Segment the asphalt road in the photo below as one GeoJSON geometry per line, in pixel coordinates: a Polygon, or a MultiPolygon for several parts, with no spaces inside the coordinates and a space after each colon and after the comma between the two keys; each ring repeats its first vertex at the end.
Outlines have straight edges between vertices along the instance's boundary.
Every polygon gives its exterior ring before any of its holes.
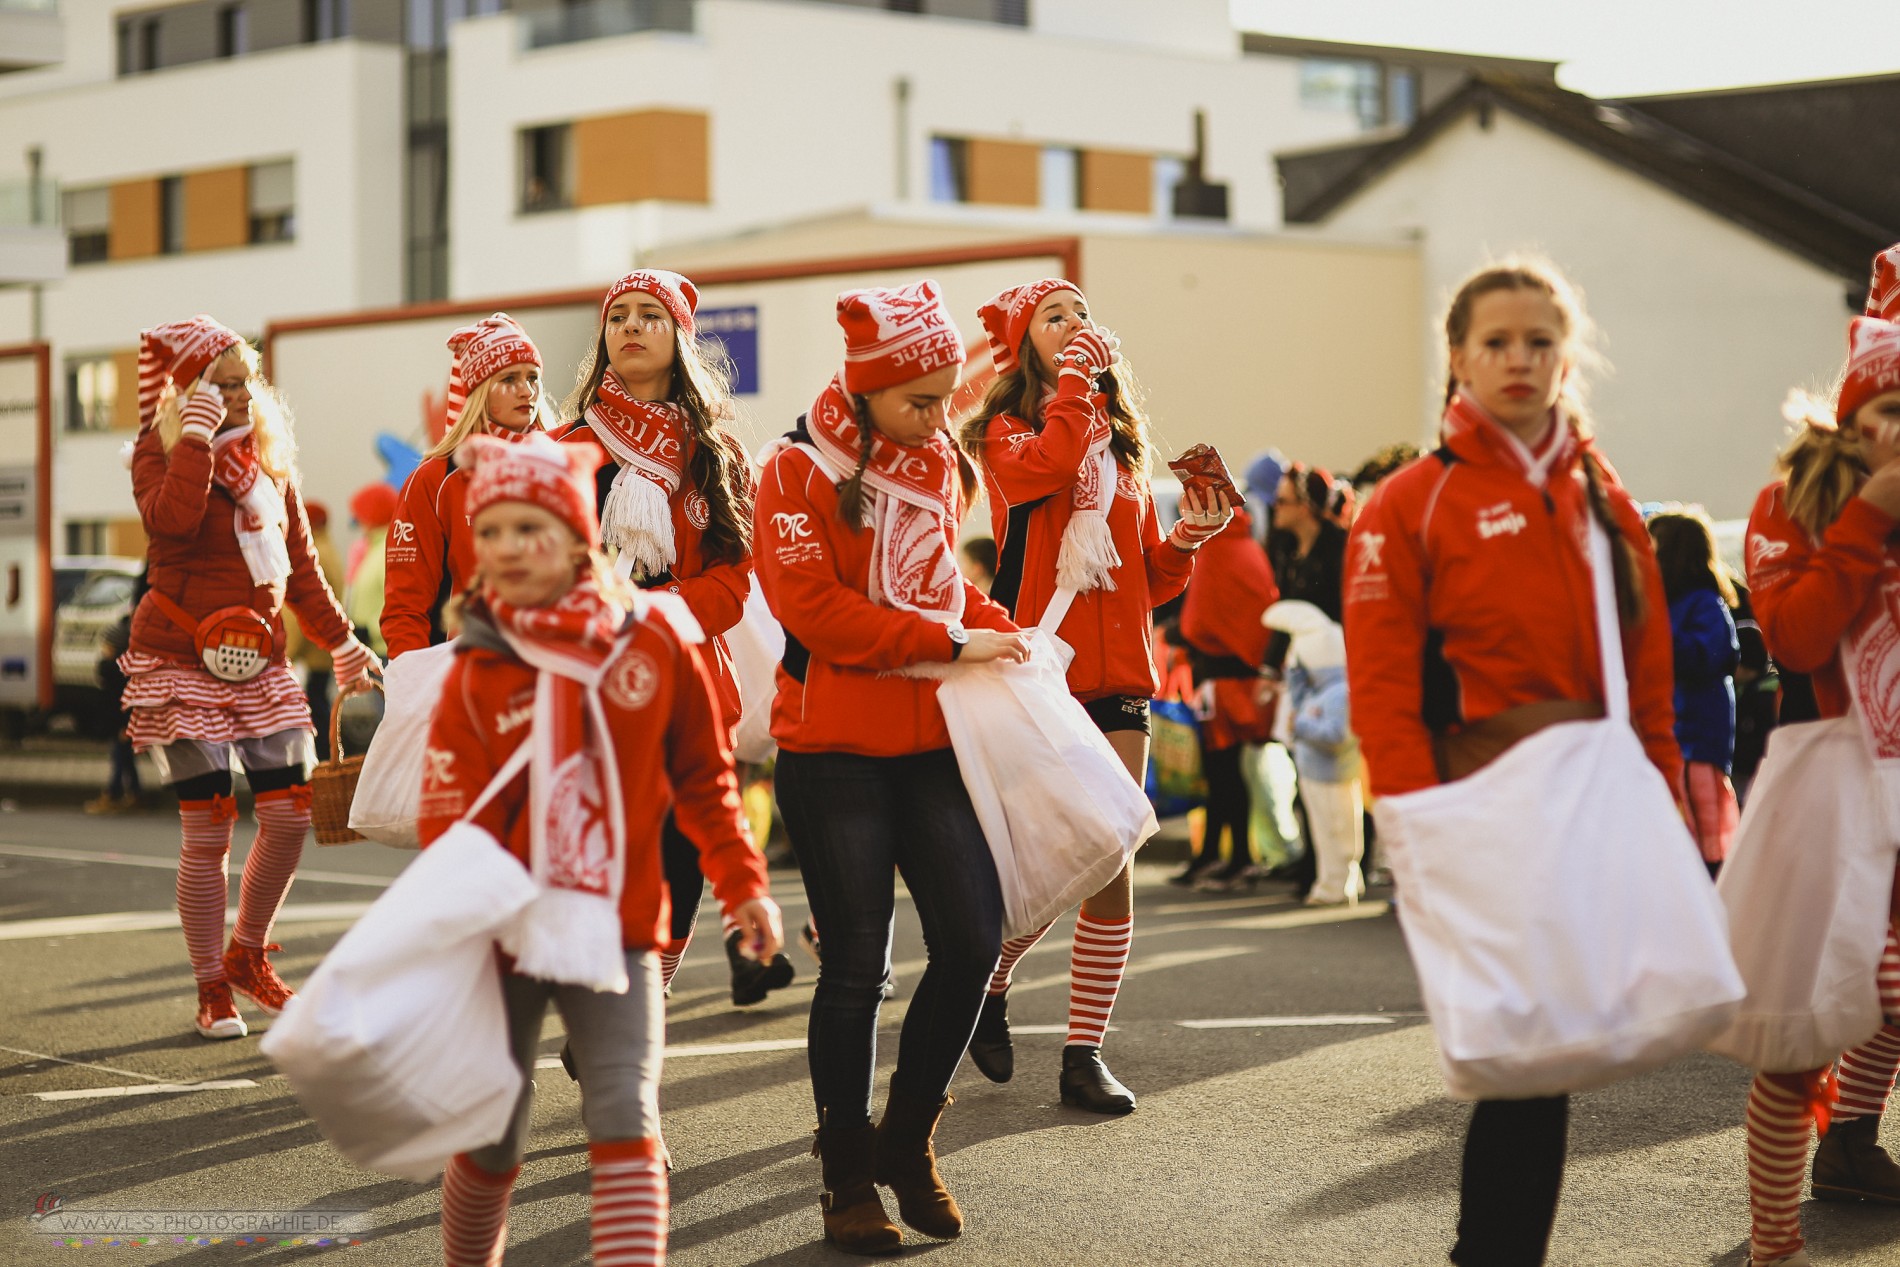
{"type": "MultiPolygon", "coordinates": [[[[1464,1108],[1442,1096],[1430,1036],[1395,922],[1376,901],[1349,913],[1304,911],[1273,886],[1246,896],[1191,895],[1165,884],[1161,866],[1139,871],[1136,951],[1106,1054],[1142,1102],[1130,1117],[1107,1120],[1060,1107],[1055,1086],[1066,1000],[1067,937],[1053,935],[1023,962],[1011,1009],[1021,1034],[1016,1081],[992,1086],[966,1064],[938,1137],[943,1170],[969,1221],[958,1243],[912,1242],[932,1264],[1310,1264],[1361,1267],[1442,1263],[1451,1239],[1464,1108]]],[[[0,813],[0,1263],[85,1262],[28,1220],[39,1198],[55,1193],[70,1211],[340,1210],[361,1217],[355,1260],[396,1266],[439,1262],[437,1189],[360,1172],[327,1146],[251,1039],[207,1044],[190,1031],[195,995],[171,909],[176,821],[166,813],[99,821],[65,810],[0,813]]],[[[721,949],[711,937],[694,945],[674,987],[663,1100],[674,1159],[672,1260],[676,1265],[850,1263],[821,1242],[803,1037],[812,970],[766,1005],[740,1012],[728,1004],[721,949]]],[[[1709,1056],[1576,1099],[1568,1179],[1550,1261],[1570,1267],[1747,1263],[1742,1070],[1709,1056]]],[[[557,1068],[540,1072],[534,1137],[512,1214],[509,1263],[537,1266],[587,1262],[587,1172],[577,1090],[557,1068]]],[[[276,936],[284,975],[297,983],[408,856],[362,844],[309,851],[276,936]]],[[[1900,1263],[1900,1210],[1808,1204],[1814,1261],[1842,1267],[1900,1263]]],[[[226,1243],[116,1248],[108,1262],[251,1262],[331,1255],[338,1249],[226,1243]]],[[[897,975],[914,981],[923,955],[914,920],[900,905],[897,975]]],[[[774,873],[790,917],[804,914],[795,873],[774,873]]],[[[881,1031],[892,1039],[906,999],[901,985],[881,1031]]],[[[559,1050],[559,1017],[549,1015],[543,1052],[559,1050]]]]}

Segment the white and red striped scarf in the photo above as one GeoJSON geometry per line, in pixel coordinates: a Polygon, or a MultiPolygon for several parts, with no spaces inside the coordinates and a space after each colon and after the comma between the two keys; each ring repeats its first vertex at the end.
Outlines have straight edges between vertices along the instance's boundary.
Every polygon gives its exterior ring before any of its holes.
{"type": "Polygon", "coordinates": [[[239,547],[254,585],[269,585],[288,578],[292,572],[287,550],[288,515],[284,499],[274,479],[261,469],[252,423],[220,431],[212,440],[213,481],[237,503],[234,520],[239,547]]]}
{"type": "Polygon", "coordinates": [[[669,501],[683,481],[689,441],[687,415],[682,407],[669,401],[642,401],[631,397],[611,369],[604,374],[595,399],[585,412],[585,422],[620,467],[602,511],[602,543],[619,548],[621,573],[644,579],[665,573],[678,561],[669,501]]]}
{"type": "MultiPolygon", "coordinates": [[[[958,469],[953,443],[941,432],[920,446],[905,446],[890,440],[871,427],[871,455],[864,468],[863,484],[871,491],[870,518],[875,536],[867,595],[879,605],[913,611],[952,626],[960,626],[965,606],[965,595],[955,555],[959,504],[958,469]]],[[[807,415],[808,430],[828,475],[839,482],[858,469],[867,423],[860,421],[840,374],[828,384],[807,415]]]]}
{"type": "MultiPolygon", "coordinates": [[[[1110,449],[1112,427],[1104,394],[1095,391],[1089,398],[1091,413],[1085,455],[1075,483],[1070,487],[1071,515],[1060,544],[1057,562],[1057,586],[1080,593],[1100,589],[1115,590],[1114,570],[1121,564],[1107,520],[1116,490],[1116,460],[1110,449]]],[[[1042,406],[1045,411],[1056,394],[1052,388],[1043,395],[1042,406]]]]}

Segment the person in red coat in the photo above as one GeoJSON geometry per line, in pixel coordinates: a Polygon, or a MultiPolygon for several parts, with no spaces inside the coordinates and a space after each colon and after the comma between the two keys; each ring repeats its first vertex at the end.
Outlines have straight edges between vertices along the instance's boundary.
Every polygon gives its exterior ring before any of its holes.
{"type": "Polygon", "coordinates": [[[825,1236],[852,1253],[893,1253],[903,1242],[875,1190],[890,1185],[907,1226],[940,1239],[959,1234],[963,1217],[936,1170],[931,1140],[970,1036],[1002,941],[1003,899],[995,863],[965,786],[937,696],[937,676],[950,662],[1024,661],[1028,644],[1003,609],[959,574],[957,529],[969,491],[946,416],[965,352],[933,282],[893,290],[866,289],[840,295],[837,315],[846,337],[846,363],[762,469],[756,519],[759,584],[787,634],[771,726],[780,747],[775,791],[825,946],[810,1020],[810,1060],[824,1191],[825,1236]],[[903,875],[923,928],[929,958],[904,1019],[884,1118],[870,1125],[876,1026],[890,961],[895,871],[903,875]]]}
{"type": "MultiPolygon", "coordinates": [[[[708,636],[707,655],[728,727],[736,726],[742,713],[738,682],[724,635],[741,620],[750,590],[753,492],[749,457],[731,426],[735,411],[725,359],[699,340],[696,324],[698,290],[687,277],[663,269],[631,271],[611,285],[603,299],[593,348],[581,364],[576,388],[564,404],[557,438],[602,445],[613,460],[601,468],[596,481],[604,545],[617,550],[616,571],[645,589],[663,590],[680,596],[708,636]]],[[[667,878],[673,892],[672,940],[662,957],[662,979],[669,985],[693,935],[704,882],[698,867],[700,854],[674,824],[663,836],[667,878]]],[[[726,926],[724,936],[734,1005],[754,1005],[795,978],[789,957],[760,963],[741,954],[737,928],[726,926]]]]}
{"type": "MultiPolygon", "coordinates": [[[[1579,299],[1554,268],[1512,262],[1478,271],[1456,293],[1444,324],[1450,371],[1440,449],[1382,481],[1356,520],[1347,546],[1344,591],[1346,663],[1353,716],[1376,797],[1406,793],[1462,777],[1545,724],[1605,715],[1592,570],[1584,546],[1594,521],[1610,539],[1632,718],[1648,757],[1672,788],[1680,787],[1680,754],[1673,732],[1673,664],[1666,596],[1640,512],[1591,441],[1581,408],[1577,368],[1589,327],[1579,299]]],[[[1563,1177],[1568,1096],[1478,1102],[1466,1138],[1454,1264],[1543,1263],[1563,1177]]]]}
{"type": "MultiPolygon", "coordinates": [[[[1876,758],[1900,757],[1900,607],[1894,589],[1900,550],[1900,245],[1878,258],[1866,316],[1851,322],[1849,359],[1834,409],[1811,402],[1780,462],[1782,476],[1760,492],[1749,521],[1745,552],[1751,601],[1770,654],[1783,666],[1810,675],[1821,718],[1840,718],[1857,704],[1876,758]]],[[[1824,1134],[1813,1158],[1811,1181],[1815,1199],[1900,1204],[1900,1167],[1878,1142],[1880,1123],[1900,1067],[1900,877],[1896,877],[1895,901],[1875,979],[1885,1023],[1868,1041],[1838,1057],[1830,1096],[1828,1068],[1795,1073],[1757,1073],[1747,1109],[1752,1264],[1806,1264],[1800,1213],[1801,1180],[1817,1106],[1824,1134]]],[[[1815,935],[1815,930],[1788,928],[1775,936],[1815,935]]],[[[1788,844],[1805,849],[1813,843],[1801,838],[1788,844]]]]}
{"type": "Polygon", "coordinates": [[[198,991],[195,1029],[207,1039],[238,1038],[248,1031],[231,995],[234,988],[273,1016],[292,995],[267,958],[271,926],[291,884],[309,826],[313,725],[305,695],[285,663],[284,605],[291,605],[308,637],[333,655],[337,685],[346,691],[362,681],[377,660],[356,638],[318,565],[296,472],[287,412],[259,373],[256,353],[229,329],[201,315],[142,332],[139,359],[139,432],[132,455],[132,488],[149,541],[147,589],[133,616],[129,647],[122,658],[129,737],[136,750],[148,751],[179,798],[183,837],[176,897],[198,991]],[[258,833],[244,865],[236,927],[226,947],[227,861],[237,815],[232,776],[234,764],[242,765],[254,796],[258,833]]]}
{"type": "MultiPolygon", "coordinates": [[[[1059,637],[1075,651],[1066,680],[1139,784],[1146,772],[1150,700],[1158,686],[1152,651],[1153,609],[1183,592],[1200,544],[1220,531],[1233,511],[1221,493],[1211,507],[1184,491],[1182,519],[1165,538],[1160,530],[1147,474],[1150,440],[1135,383],[1113,336],[1093,322],[1081,290],[1065,279],[1049,278],[1001,292],[979,310],[999,376],[961,436],[985,483],[1000,564],[991,592],[1021,624],[1055,623],[1059,637]]],[[[1073,941],[1069,1027],[1059,1084],[1063,1103],[1101,1113],[1130,1113],[1136,1099],[1109,1071],[1099,1053],[1132,944],[1132,883],[1128,869],[1080,905],[1073,941]]],[[[1048,929],[1006,942],[970,1053],[984,1075],[1001,1083],[1014,1074],[1005,1000],[1015,964],[1048,929]]]]}
{"type": "Polygon", "coordinates": [[[545,400],[541,383],[542,357],[524,330],[503,312],[452,332],[447,344],[453,355],[447,403],[447,432],[405,482],[385,543],[385,593],[380,628],[391,659],[446,640],[441,614],[451,598],[466,588],[473,572],[474,551],[465,502],[468,473],[458,468],[456,452],[475,433],[515,441],[541,429],[545,400]]]}
{"type": "Polygon", "coordinates": [[[501,961],[501,990],[524,1086],[511,1127],[497,1143],[450,1159],[442,1187],[444,1259],[452,1265],[501,1262],[510,1194],[525,1152],[541,1026],[550,1000],[561,1010],[582,1084],[582,1119],[590,1141],[593,1262],[618,1267],[665,1262],[668,1192],[656,1097],[665,1036],[657,951],[670,926],[658,842],[669,805],[702,849],[717,896],[758,955],[774,955],[783,937],[761,858],[749,838],[726,734],[696,624],[677,599],[638,594],[611,577],[590,544],[598,533],[589,478],[601,454],[537,435],[515,444],[478,436],[457,456],[465,471],[476,566],[473,592],[461,610],[461,633],[428,737],[418,826],[425,848],[462,822],[484,830],[533,874],[540,889],[501,961]]]}

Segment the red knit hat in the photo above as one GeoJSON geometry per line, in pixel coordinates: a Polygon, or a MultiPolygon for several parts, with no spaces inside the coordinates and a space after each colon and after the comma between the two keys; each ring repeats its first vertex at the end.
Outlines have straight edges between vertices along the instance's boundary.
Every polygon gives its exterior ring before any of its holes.
{"type": "Polygon", "coordinates": [[[1849,329],[1849,358],[1836,410],[1837,422],[1844,424],[1867,402],[1877,396],[1900,389],[1900,325],[1874,317],[1860,317],[1852,320],[1849,329]]]}
{"type": "Polygon", "coordinates": [[[1886,249],[1875,258],[1869,295],[1865,309],[1866,315],[1880,318],[1890,322],[1900,322],[1900,243],[1886,249]]]}
{"type": "Polygon", "coordinates": [[[997,373],[1006,375],[1019,367],[1018,353],[1037,307],[1050,295],[1063,290],[1071,290],[1081,295],[1080,288],[1066,279],[1047,278],[1002,291],[979,308],[978,315],[988,337],[997,373]]]}
{"type": "Polygon", "coordinates": [[[843,375],[847,392],[869,393],[919,378],[944,368],[962,365],[966,357],[963,341],[934,281],[924,280],[899,289],[869,288],[843,292],[837,298],[837,319],[845,334],[846,354],[843,375]]]}
{"type": "Polygon", "coordinates": [[[606,458],[600,447],[591,443],[562,443],[541,432],[535,432],[515,442],[478,434],[463,443],[456,452],[457,464],[472,470],[465,496],[465,511],[470,520],[490,505],[516,500],[538,506],[561,518],[586,544],[597,545],[601,537],[596,506],[595,473],[606,458]]]}
{"type": "MultiPolygon", "coordinates": [[[[147,363],[157,373],[168,378],[182,390],[186,390],[226,351],[242,342],[239,335],[209,316],[201,314],[190,319],[167,323],[141,332],[141,380],[147,376],[147,363]]],[[[162,385],[162,379],[153,385],[162,385]]]]}
{"type": "Polygon", "coordinates": [[[452,427],[460,417],[471,385],[479,385],[503,370],[519,364],[543,365],[537,348],[519,324],[505,313],[497,312],[489,317],[454,331],[446,342],[454,357],[446,402],[448,424],[452,427]]]}
{"type": "Polygon", "coordinates": [[[689,279],[678,273],[666,270],[649,269],[630,272],[611,285],[600,307],[601,320],[604,325],[608,310],[616,299],[631,292],[647,293],[659,299],[675,322],[689,338],[696,334],[695,316],[699,297],[697,289],[689,279]]]}
{"type": "Polygon", "coordinates": [[[387,526],[394,518],[400,504],[400,496],[397,490],[386,482],[377,482],[363,487],[353,494],[349,504],[352,517],[364,528],[371,530],[387,526]]]}

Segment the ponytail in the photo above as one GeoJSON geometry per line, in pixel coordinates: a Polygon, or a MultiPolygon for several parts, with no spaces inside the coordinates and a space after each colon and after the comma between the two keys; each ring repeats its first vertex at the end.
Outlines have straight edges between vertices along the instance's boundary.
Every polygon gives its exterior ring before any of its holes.
{"type": "Polygon", "coordinates": [[[855,394],[851,397],[861,434],[861,445],[858,461],[853,473],[837,485],[840,516],[854,531],[865,525],[868,507],[862,482],[873,452],[875,432],[871,422],[869,404],[864,396],[855,394]]]}
{"type": "Polygon", "coordinates": [[[1620,623],[1625,629],[1642,625],[1647,615],[1647,600],[1640,557],[1636,548],[1623,532],[1614,514],[1600,465],[1594,454],[1586,451],[1582,463],[1589,503],[1593,516],[1606,533],[1611,544],[1612,575],[1620,623]]]}

